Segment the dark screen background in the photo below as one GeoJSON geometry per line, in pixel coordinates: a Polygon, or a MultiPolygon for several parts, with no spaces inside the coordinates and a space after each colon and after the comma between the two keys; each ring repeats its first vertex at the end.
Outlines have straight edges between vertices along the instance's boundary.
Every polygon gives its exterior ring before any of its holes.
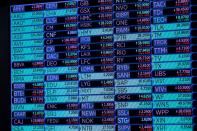
{"type": "Polygon", "coordinates": [[[9,131],[10,129],[11,120],[10,113],[11,109],[10,111],[10,42],[9,38],[10,34],[9,29],[9,3],[5,3],[0,2],[0,130],[3,131],[9,131]]]}

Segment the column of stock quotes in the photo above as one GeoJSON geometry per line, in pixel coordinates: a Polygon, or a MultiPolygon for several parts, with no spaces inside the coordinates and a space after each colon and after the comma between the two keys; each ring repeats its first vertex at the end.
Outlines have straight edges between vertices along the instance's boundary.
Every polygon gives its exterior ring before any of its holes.
{"type": "Polygon", "coordinates": [[[197,36],[197,0],[88,0],[74,1],[67,1],[12,5],[10,9],[11,39],[11,109],[12,117],[11,122],[13,131],[191,131],[196,130],[197,114],[196,108],[197,104],[197,36]]]}

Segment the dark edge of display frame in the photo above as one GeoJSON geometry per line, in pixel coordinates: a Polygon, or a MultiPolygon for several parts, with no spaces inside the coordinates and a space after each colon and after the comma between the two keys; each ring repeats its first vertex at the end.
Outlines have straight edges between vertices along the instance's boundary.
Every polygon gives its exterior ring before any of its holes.
{"type": "Polygon", "coordinates": [[[8,2],[6,3],[1,2],[0,5],[0,130],[4,131],[8,131],[11,130],[11,107],[11,102],[10,93],[11,89],[10,80],[11,80],[10,73],[10,23],[10,6],[8,2]]]}

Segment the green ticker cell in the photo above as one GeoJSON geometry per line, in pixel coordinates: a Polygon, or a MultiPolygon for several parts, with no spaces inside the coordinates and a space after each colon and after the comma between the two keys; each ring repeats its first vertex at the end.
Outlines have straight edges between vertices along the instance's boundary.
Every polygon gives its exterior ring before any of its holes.
{"type": "Polygon", "coordinates": [[[35,32],[40,32],[44,31],[44,29],[42,25],[37,25],[39,26],[32,26],[18,27],[12,27],[11,29],[11,33],[22,33],[35,32]]]}
{"type": "Polygon", "coordinates": [[[192,108],[192,101],[155,101],[157,102],[153,102],[153,108],[161,108],[159,109],[163,108],[167,109],[168,108],[192,108]]]}
{"type": "Polygon", "coordinates": [[[11,43],[12,47],[28,47],[39,46],[43,46],[44,44],[44,40],[26,40],[24,41],[12,41],[11,43]]]}
{"type": "Polygon", "coordinates": [[[192,84],[191,77],[177,77],[175,78],[154,78],[152,82],[152,85],[156,86],[157,85],[169,85],[167,84],[172,85],[178,85],[176,84],[180,85],[187,84],[192,84]]]}
{"type": "Polygon", "coordinates": [[[28,48],[12,48],[12,54],[31,54],[35,53],[39,54],[40,53],[44,53],[44,47],[30,47],[28,48]]]}
{"type": "Polygon", "coordinates": [[[29,111],[36,110],[34,111],[44,110],[45,109],[44,106],[46,104],[12,104],[12,111],[29,111]]]}
{"type": "Polygon", "coordinates": [[[192,117],[187,117],[183,116],[185,117],[153,117],[153,124],[178,124],[176,125],[181,124],[192,124],[192,117]]]}
{"type": "Polygon", "coordinates": [[[34,19],[30,18],[32,19],[28,19],[16,20],[11,20],[11,25],[13,29],[13,26],[21,26],[36,25],[40,25],[44,24],[44,18],[32,18],[34,19]]]}
{"type": "Polygon", "coordinates": [[[19,61],[31,61],[44,60],[44,54],[29,54],[27,55],[12,55],[12,62],[19,61]]]}
{"type": "Polygon", "coordinates": [[[176,23],[164,24],[157,24],[151,25],[152,32],[153,31],[160,31],[175,30],[179,30],[190,29],[190,22],[184,22],[180,23],[176,23]]]}
{"type": "Polygon", "coordinates": [[[11,39],[14,40],[22,40],[35,39],[43,39],[44,37],[44,33],[42,32],[38,33],[34,33],[22,34],[12,34],[12,35],[11,39]]]}
{"type": "Polygon", "coordinates": [[[160,55],[152,55],[152,62],[163,62],[178,61],[187,61],[191,60],[191,54],[187,53],[188,54],[174,54],[160,55]]]}
{"type": "Polygon", "coordinates": [[[182,69],[191,68],[191,62],[187,61],[185,62],[174,62],[160,63],[152,63],[152,70],[158,70],[173,69],[182,69]]]}
{"type": "Polygon", "coordinates": [[[51,17],[60,16],[64,16],[77,15],[77,8],[73,8],[71,9],[67,9],[53,10],[44,11],[44,17],[51,17]]]}
{"type": "Polygon", "coordinates": [[[30,12],[16,13],[12,13],[11,15],[11,19],[23,19],[36,18],[40,18],[44,17],[44,11],[36,11],[34,12],[30,12]]]}

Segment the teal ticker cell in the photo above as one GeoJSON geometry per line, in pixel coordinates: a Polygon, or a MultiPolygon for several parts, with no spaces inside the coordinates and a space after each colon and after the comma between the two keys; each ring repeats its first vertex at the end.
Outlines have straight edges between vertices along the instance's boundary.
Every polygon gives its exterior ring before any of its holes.
{"type": "Polygon", "coordinates": [[[89,36],[100,35],[104,35],[113,34],[113,28],[102,28],[98,29],[88,29],[78,30],[78,35],[81,36],[89,36]]]}
{"type": "Polygon", "coordinates": [[[26,55],[12,55],[12,60],[11,58],[12,62],[19,61],[31,61],[44,60],[44,54],[30,54],[26,55]]]}
{"type": "Polygon", "coordinates": [[[153,102],[153,108],[161,108],[159,109],[163,108],[165,109],[172,108],[192,108],[192,101],[157,101],[153,102]]]}
{"type": "Polygon", "coordinates": [[[44,68],[31,68],[29,69],[12,69],[12,75],[33,75],[44,74],[45,72],[44,68]]]}
{"type": "Polygon", "coordinates": [[[162,94],[164,93],[161,93],[157,94],[153,94],[153,99],[154,101],[165,100],[192,100],[192,93],[168,93],[162,94]]]}
{"type": "Polygon", "coordinates": [[[151,37],[150,33],[136,33],[134,34],[116,34],[114,35],[114,39],[115,43],[117,41],[123,41],[138,40],[149,40],[151,37]]]}
{"type": "Polygon", "coordinates": [[[84,95],[80,95],[79,98],[79,102],[110,102],[114,101],[114,95],[87,95],[89,96],[86,95],[82,96],[84,95]]]}
{"type": "Polygon", "coordinates": [[[180,23],[176,23],[164,24],[155,24],[151,25],[152,32],[153,31],[162,31],[175,30],[179,30],[190,29],[190,22],[184,22],[180,23]]]}
{"type": "Polygon", "coordinates": [[[12,41],[11,44],[12,47],[28,47],[39,46],[43,46],[44,44],[44,40],[25,40],[23,41],[12,41]]]}
{"type": "Polygon", "coordinates": [[[79,131],[80,128],[79,125],[67,125],[63,124],[65,125],[45,125],[45,131],[79,131]]]}
{"type": "Polygon", "coordinates": [[[12,27],[11,29],[11,33],[22,33],[35,32],[43,32],[44,30],[43,25],[38,25],[36,26],[32,26],[18,27],[12,27]]]}
{"type": "Polygon", "coordinates": [[[44,75],[49,74],[59,74],[72,73],[76,73],[78,72],[78,68],[74,66],[72,67],[57,67],[53,68],[55,67],[43,68],[37,68],[21,69],[13,69],[12,71],[12,75],[29,75],[42,74],[46,74],[44,75]]]}
{"type": "Polygon", "coordinates": [[[59,81],[55,82],[45,82],[45,85],[44,85],[46,89],[49,88],[62,88],[60,89],[69,88],[77,88],[78,86],[78,81],[66,81],[62,82],[59,81]]]}
{"type": "Polygon", "coordinates": [[[27,125],[23,126],[25,125],[21,126],[22,125],[18,126],[12,126],[12,131],[44,131],[45,130],[45,126],[43,125],[27,125]]]}
{"type": "Polygon", "coordinates": [[[138,86],[140,87],[137,86],[135,87],[116,87],[115,90],[115,94],[124,94],[139,93],[152,93],[152,87],[150,86],[138,86]]]}
{"type": "Polygon", "coordinates": [[[27,48],[12,48],[12,54],[31,54],[35,53],[39,54],[40,53],[44,53],[44,47],[29,47],[27,48]]]}
{"type": "Polygon", "coordinates": [[[115,91],[114,87],[110,87],[104,88],[98,87],[100,88],[82,88],[79,90],[79,94],[82,95],[93,95],[98,94],[103,95],[110,94],[114,94],[114,89],[115,91]]]}
{"type": "Polygon", "coordinates": [[[38,111],[46,109],[44,107],[44,105],[46,104],[12,104],[12,111],[31,111],[33,110],[38,111]]]}
{"type": "MultiPolygon", "coordinates": [[[[116,126],[114,123],[114,125],[110,124],[106,125],[108,124],[104,125],[106,124],[95,125],[97,124],[93,125],[92,123],[91,127],[91,131],[115,131],[116,129],[115,130],[116,126]],[[99,130],[100,129],[102,130],[99,130]],[[106,130],[103,130],[104,129],[106,130]]],[[[84,126],[82,123],[80,126],[79,124],[79,129],[81,131],[83,131],[81,130],[80,129],[83,129],[85,131],[87,131],[90,126],[84,124],[84,126]]]]}
{"type": "Polygon", "coordinates": [[[181,124],[192,124],[192,117],[184,117],[186,116],[182,117],[178,116],[180,117],[153,117],[153,124],[178,124],[176,125],[181,124]]]}
{"type": "Polygon", "coordinates": [[[135,109],[144,108],[142,109],[148,108],[152,108],[152,102],[148,101],[144,102],[146,101],[141,101],[143,102],[116,102],[115,105],[115,109],[135,109]]]}
{"type": "Polygon", "coordinates": [[[153,127],[154,131],[193,131],[193,125],[190,124],[186,125],[182,124],[184,125],[154,125],[153,127]]]}
{"type": "Polygon", "coordinates": [[[24,19],[16,20],[18,19],[14,20],[12,18],[11,23],[12,28],[14,26],[23,26],[36,25],[40,25],[44,24],[44,18],[32,18],[34,19],[30,18],[32,19],[24,19]]]}
{"type": "Polygon", "coordinates": [[[176,84],[181,85],[188,84],[192,84],[191,79],[192,81],[191,77],[178,77],[174,78],[154,78],[152,81],[152,85],[156,86],[157,85],[178,85],[176,84]]]}
{"type": "Polygon", "coordinates": [[[28,12],[16,13],[11,13],[11,19],[25,19],[36,18],[40,18],[44,17],[44,11],[36,11],[32,12],[28,12]]]}
{"type": "Polygon", "coordinates": [[[33,76],[16,76],[12,77],[12,83],[16,83],[27,82],[43,82],[44,80],[44,75],[35,75],[33,76]]]}
{"type": "Polygon", "coordinates": [[[77,110],[68,110],[64,111],[45,111],[45,118],[64,118],[62,117],[66,118],[75,117],[79,117],[79,111],[77,110]]]}
{"type": "Polygon", "coordinates": [[[92,80],[101,79],[99,80],[108,79],[113,79],[114,77],[114,72],[107,72],[105,73],[80,73],[79,76],[79,80],[92,80]]]}
{"type": "Polygon", "coordinates": [[[178,61],[187,61],[191,60],[191,54],[187,53],[188,54],[174,54],[160,55],[152,55],[152,62],[163,62],[178,61]]]}
{"type": "Polygon", "coordinates": [[[12,34],[12,35],[11,39],[14,40],[22,40],[35,39],[43,39],[44,37],[44,33],[42,32],[38,32],[40,33],[34,33],[20,34],[12,34]]]}
{"type": "Polygon", "coordinates": [[[185,61],[187,62],[174,62],[160,63],[152,63],[152,69],[154,70],[158,70],[173,69],[184,69],[189,68],[190,70],[191,66],[191,62],[189,61],[185,61]]]}
{"type": "Polygon", "coordinates": [[[115,82],[115,86],[140,86],[147,85],[145,86],[150,85],[151,85],[151,79],[116,79],[115,82]]]}
{"type": "Polygon", "coordinates": [[[78,67],[76,66],[69,66],[71,67],[68,66],[66,67],[53,67],[45,68],[45,72],[46,70],[45,74],[58,74],[73,73],[78,73],[78,67]]]}
{"type": "Polygon", "coordinates": [[[190,30],[180,30],[176,31],[172,31],[160,32],[153,32],[152,35],[152,39],[158,39],[173,38],[177,38],[186,37],[190,37],[190,30]]]}
{"type": "Polygon", "coordinates": [[[71,88],[69,89],[46,89],[45,92],[45,96],[57,96],[60,95],[58,96],[65,95],[78,95],[78,89],[76,88],[71,88]]]}
{"type": "Polygon", "coordinates": [[[45,103],[65,103],[74,102],[78,102],[78,96],[48,96],[50,97],[45,97],[45,103]]]}
{"type": "Polygon", "coordinates": [[[74,8],[70,9],[66,9],[52,10],[44,11],[44,17],[53,17],[58,16],[56,17],[60,16],[64,16],[77,15],[77,8],[74,8]]]}

